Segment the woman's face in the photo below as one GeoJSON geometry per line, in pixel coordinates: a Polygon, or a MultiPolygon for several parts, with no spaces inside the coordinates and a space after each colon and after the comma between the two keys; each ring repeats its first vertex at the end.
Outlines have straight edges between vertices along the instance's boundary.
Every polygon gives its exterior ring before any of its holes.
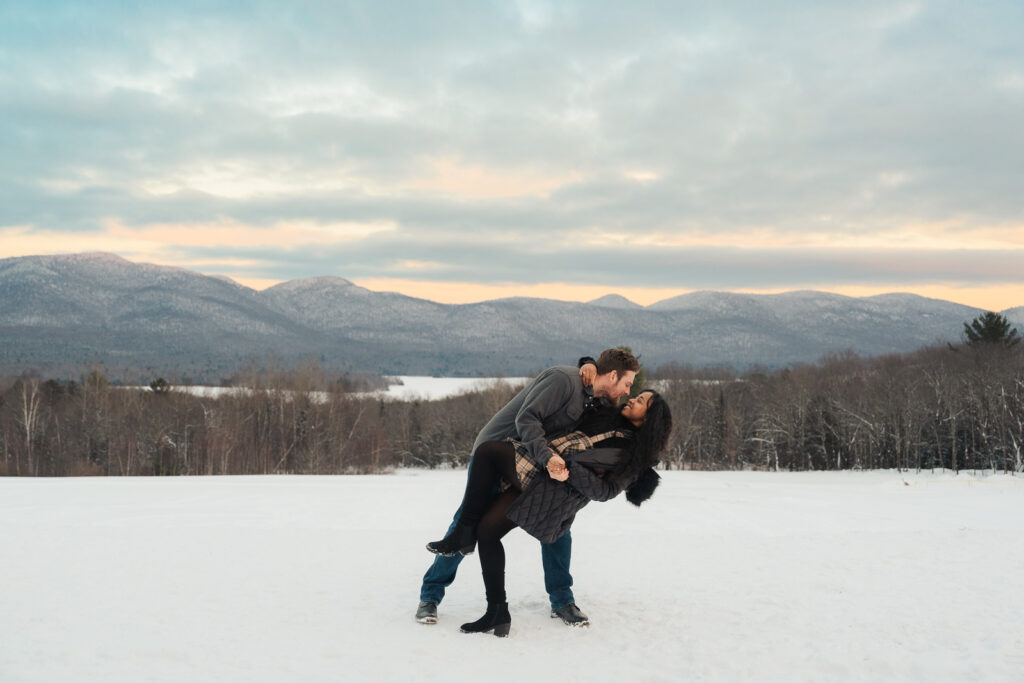
{"type": "Polygon", "coordinates": [[[653,392],[641,392],[639,395],[629,400],[623,407],[621,411],[621,415],[635,424],[639,424],[644,421],[649,403],[653,397],[653,392]]]}

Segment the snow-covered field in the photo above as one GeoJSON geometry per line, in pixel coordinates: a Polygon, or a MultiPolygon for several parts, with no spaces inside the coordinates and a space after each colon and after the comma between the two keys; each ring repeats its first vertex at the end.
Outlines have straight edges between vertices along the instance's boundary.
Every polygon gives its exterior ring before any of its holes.
{"type": "Polygon", "coordinates": [[[1019,681],[1024,679],[1024,477],[867,473],[668,473],[652,502],[637,510],[621,499],[585,508],[574,526],[574,570],[577,600],[594,622],[589,629],[572,630],[549,618],[537,543],[517,529],[507,538],[509,595],[513,622],[510,638],[460,634],[458,625],[483,613],[482,585],[476,556],[468,558],[441,608],[439,625],[426,627],[413,621],[420,577],[432,558],[422,546],[442,533],[461,493],[463,472],[404,471],[390,476],[168,478],[0,479],[0,682],[73,681],[734,681],[1019,681]]]}

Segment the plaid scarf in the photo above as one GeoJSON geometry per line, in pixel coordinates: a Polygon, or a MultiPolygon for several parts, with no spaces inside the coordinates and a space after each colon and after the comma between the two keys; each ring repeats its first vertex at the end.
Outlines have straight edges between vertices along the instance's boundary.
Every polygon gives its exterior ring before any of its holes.
{"type": "Polygon", "coordinates": [[[594,448],[597,443],[612,438],[631,438],[631,433],[620,430],[612,430],[597,435],[589,436],[579,431],[576,431],[554,439],[549,442],[551,449],[561,456],[569,455],[594,448]]]}
{"type": "MultiPolygon", "coordinates": [[[[631,438],[632,432],[623,430],[612,430],[592,436],[588,436],[579,430],[549,441],[549,445],[553,452],[561,456],[568,456],[588,450],[603,441],[612,438],[631,438]]],[[[538,466],[530,459],[528,450],[525,444],[510,437],[506,440],[513,445],[516,455],[515,462],[517,475],[520,481],[521,487],[524,491],[539,471],[538,466]]],[[[501,491],[509,489],[509,483],[502,480],[501,491]]]]}

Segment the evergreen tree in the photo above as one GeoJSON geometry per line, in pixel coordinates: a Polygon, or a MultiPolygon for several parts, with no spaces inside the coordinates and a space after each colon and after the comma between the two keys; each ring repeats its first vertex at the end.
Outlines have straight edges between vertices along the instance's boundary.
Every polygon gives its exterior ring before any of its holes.
{"type": "Polygon", "coordinates": [[[993,312],[985,312],[969,323],[965,322],[963,335],[965,343],[971,346],[978,346],[984,344],[994,344],[998,343],[1011,348],[1020,342],[1020,336],[1018,331],[1003,315],[993,312]]]}
{"type": "MultiPolygon", "coordinates": [[[[630,390],[629,398],[633,398],[639,395],[644,389],[646,378],[645,371],[643,366],[641,363],[640,368],[637,372],[630,390]]],[[[621,348],[629,353],[633,353],[631,347],[627,346],[621,346],[621,348]]],[[[641,357],[640,354],[635,354],[638,364],[641,357]]]]}
{"type": "Polygon", "coordinates": [[[153,393],[160,394],[165,394],[170,391],[171,387],[169,383],[162,377],[160,377],[151,382],[149,386],[153,393]]]}

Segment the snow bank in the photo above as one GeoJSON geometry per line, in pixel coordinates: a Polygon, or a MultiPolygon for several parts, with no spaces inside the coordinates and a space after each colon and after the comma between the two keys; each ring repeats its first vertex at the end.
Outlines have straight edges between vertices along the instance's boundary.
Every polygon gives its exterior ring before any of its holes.
{"type": "Polygon", "coordinates": [[[422,546],[441,534],[461,494],[463,472],[403,471],[394,476],[52,479],[0,479],[0,681],[457,681],[470,680],[711,681],[1020,680],[1024,660],[1024,479],[999,475],[983,477],[894,473],[668,473],[653,500],[638,511],[621,499],[585,508],[573,529],[576,600],[594,621],[590,629],[572,630],[549,618],[537,543],[518,530],[508,536],[508,584],[513,623],[510,639],[461,634],[457,626],[483,613],[482,585],[476,556],[468,558],[440,610],[440,624],[426,627],[413,621],[420,577],[432,558],[422,546]]]}

